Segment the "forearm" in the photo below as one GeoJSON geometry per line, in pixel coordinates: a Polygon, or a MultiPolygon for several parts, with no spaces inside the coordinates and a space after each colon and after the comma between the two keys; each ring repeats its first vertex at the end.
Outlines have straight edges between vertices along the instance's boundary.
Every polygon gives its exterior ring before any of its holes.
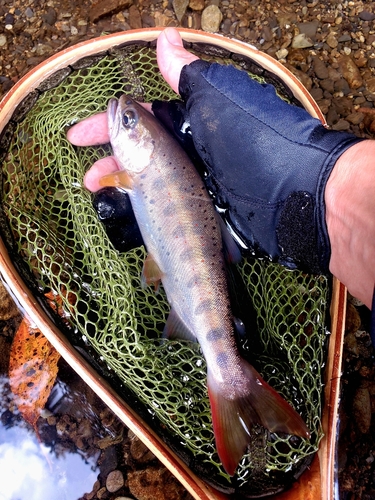
{"type": "Polygon", "coordinates": [[[375,141],[367,140],[356,144],[346,150],[338,160],[328,180],[325,193],[326,215],[326,220],[331,247],[330,270],[336,277],[346,285],[350,293],[371,308],[375,279],[375,141]]]}

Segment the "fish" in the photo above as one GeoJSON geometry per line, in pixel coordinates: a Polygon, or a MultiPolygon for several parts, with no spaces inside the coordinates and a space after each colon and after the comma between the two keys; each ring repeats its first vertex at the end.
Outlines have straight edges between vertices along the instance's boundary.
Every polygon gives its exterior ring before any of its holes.
{"type": "Polygon", "coordinates": [[[165,325],[163,336],[170,339],[179,338],[198,341],[206,361],[207,369],[207,384],[216,448],[223,466],[228,475],[233,476],[250,440],[250,429],[256,422],[273,432],[282,432],[306,438],[311,436],[303,419],[282,396],[265,381],[252,365],[240,356],[236,343],[235,319],[232,314],[228,285],[227,266],[223,241],[223,229],[212,201],[199,174],[183,149],[154,116],[129,96],[123,95],[118,99],[109,99],[107,114],[110,141],[114,155],[121,169],[100,179],[101,186],[114,186],[127,191],[147,252],[141,279],[143,286],[153,285],[156,291],[162,282],[170,307],[170,312],[165,325]]]}

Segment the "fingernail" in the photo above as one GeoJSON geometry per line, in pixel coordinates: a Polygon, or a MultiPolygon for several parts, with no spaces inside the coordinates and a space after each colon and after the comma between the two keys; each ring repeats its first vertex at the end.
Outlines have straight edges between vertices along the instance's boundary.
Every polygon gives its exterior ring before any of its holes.
{"type": "Polygon", "coordinates": [[[181,37],[179,33],[176,29],[172,28],[167,28],[163,31],[168,41],[171,45],[178,46],[182,47],[182,41],[181,37]]]}

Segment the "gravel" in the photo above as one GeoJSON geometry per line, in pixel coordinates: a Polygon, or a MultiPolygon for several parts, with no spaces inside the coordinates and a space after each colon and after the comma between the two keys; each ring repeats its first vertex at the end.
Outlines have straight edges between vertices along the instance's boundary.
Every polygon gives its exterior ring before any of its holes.
{"type": "MultiPolygon", "coordinates": [[[[0,7],[0,98],[4,95],[16,82],[32,68],[53,54],[67,47],[102,34],[143,27],[164,26],[181,26],[212,31],[250,43],[278,60],[297,76],[317,101],[330,127],[336,130],[347,130],[363,137],[373,137],[375,130],[375,9],[373,1],[265,0],[208,0],[134,0],[42,0],[36,1],[2,0],[0,7]]],[[[348,308],[347,331],[344,354],[343,390],[340,417],[341,422],[338,456],[340,500],[375,499],[375,381],[374,354],[368,332],[368,313],[364,307],[350,303],[348,308]]],[[[104,438],[94,444],[101,449],[102,472],[87,499],[112,498],[163,498],[168,499],[189,497],[175,481],[172,490],[158,487],[163,478],[170,484],[170,475],[139,442],[124,429],[120,443],[107,445],[104,438]],[[108,450],[112,447],[122,456],[121,463],[111,460],[108,450]],[[151,490],[147,492],[141,489],[146,483],[151,490]]],[[[1,304],[8,304],[0,320],[1,360],[4,346],[8,346],[16,315],[8,299],[1,298],[1,304]]],[[[87,445],[89,439],[77,431],[77,436],[70,432],[70,438],[78,444],[87,445]]],[[[70,428],[61,416],[54,424],[61,434],[70,428]]],[[[96,409],[108,417],[108,412],[96,409]]]]}

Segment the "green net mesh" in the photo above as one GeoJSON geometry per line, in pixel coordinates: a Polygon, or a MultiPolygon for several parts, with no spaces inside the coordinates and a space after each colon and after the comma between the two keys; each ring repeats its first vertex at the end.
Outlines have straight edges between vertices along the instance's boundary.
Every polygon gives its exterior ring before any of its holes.
{"type": "MultiPolygon", "coordinates": [[[[244,260],[238,268],[241,281],[252,300],[256,315],[257,337],[242,340],[241,349],[244,356],[248,355],[262,374],[305,418],[312,435],[310,440],[270,433],[260,427],[254,427],[248,452],[241,461],[236,478],[231,481],[222,468],[215,449],[206,384],[205,361],[197,344],[175,341],[160,343],[159,339],[170,308],[162,292],[156,296],[151,288],[141,289],[140,275],[145,253],[142,247],[120,254],[109,241],[93,207],[91,194],[83,187],[83,175],[95,160],[109,153],[109,147],[73,148],[66,138],[67,126],[105,108],[110,97],[126,92],[141,100],[168,99],[175,97],[158,72],[154,47],[135,44],[111,51],[69,69],[60,83],[47,84],[34,104],[15,125],[2,165],[2,210],[9,228],[8,243],[21,265],[26,267],[41,294],[52,292],[64,302],[65,321],[84,343],[134,397],[134,401],[143,405],[155,424],[194,469],[227,492],[236,490],[250,497],[273,492],[285,486],[285,477],[298,475],[309,457],[316,451],[322,435],[321,423],[322,369],[324,362],[326,334],[326,316],[329,287],[325,278],[290,271],[269,262],[244,260]]],[[[250,62],[219,57],[219,61],[245,66],[250,62]]]]}

